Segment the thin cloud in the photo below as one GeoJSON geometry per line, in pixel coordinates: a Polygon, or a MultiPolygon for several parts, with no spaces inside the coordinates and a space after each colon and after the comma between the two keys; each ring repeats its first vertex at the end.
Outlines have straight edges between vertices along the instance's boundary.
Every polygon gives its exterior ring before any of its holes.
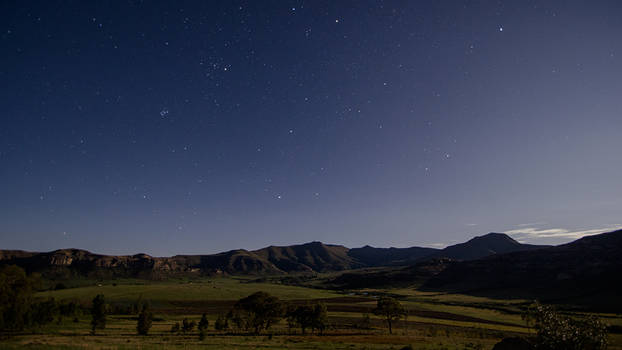
{"type": "Polygon", "coordinates": [[[566,239],[578,239],[587,236],[594,235],[616,230],[620,228],[620,225],[601,228],[585,230],[572,230],[561,228],[550,228],[544,229],[533,227],[528,227],[505,231],[506,234],[516,236],[521,240],[534,240],[551,238],[566,239]]]}
{"type": "Polygon", "coordinates": [[[447,244],[443,243],[432,243],[427,245],[430,247],[435,248],[443,248],[447,246],[447,244]]]}
{"type": "Polygon", "coordinates": [[[545,222],[537,222],[533,223],[526,223],[516,225],[519,227],[536,226],[539,226],[544,225],[547,223],[545,222]]]}

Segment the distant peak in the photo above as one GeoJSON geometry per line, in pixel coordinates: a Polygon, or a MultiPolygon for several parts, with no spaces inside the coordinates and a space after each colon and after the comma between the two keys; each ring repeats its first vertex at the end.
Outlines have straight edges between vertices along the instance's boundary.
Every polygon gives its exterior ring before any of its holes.
{"type": "Polygon", "coordinates": [[[493,239],[498,240],[504,240],[518,243],[518,242],[505,233],[501,233],[491,232],[489,233],[481,236],[477,236],[472,239],[473,240],[489,240],[493,239]]]}
{"type": "Polygon", "coordinates": [[[323,246],[324,244],[322,242],[318,241],[314,241],[310,242],[303,244],[305,246],[323,246]]]}

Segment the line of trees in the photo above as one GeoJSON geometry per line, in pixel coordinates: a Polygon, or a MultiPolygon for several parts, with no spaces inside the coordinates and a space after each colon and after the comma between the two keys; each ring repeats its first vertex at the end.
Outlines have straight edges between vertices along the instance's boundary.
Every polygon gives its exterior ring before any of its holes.
{"type": "MultiPolygon", "coordinates": [[[[327,306],[320,302],[299,305],[284,303],[275,296],[260,291],[238,300],[227,314],[218,316],[214,324],[215,330],[224,331],[231,329],[258,334],[269,331],[273,325],[285,318],[290,331],[298,327],[303,335],[309,330],[322,334],[328,326],[327,306]]],[[[36,276],[27,276],[22,268],[15,266],[3,266],[0,270],[0,330],[20,330],[53,322],[57,317],[59,321],[64,317],[73,317],[76,322],[78,314],[81,310],[79,305],[75,302],[58,303],[54,299],[38,300],[33,299],[33,292],[38,281],[36,276]]],[[[379,299],[374,313],[385,318],[391,334],[393,323],[406,315],[405,310],[399,302],[392,298],[383,297],[379,299]]],[[[91,334],[106,328],[106,316],[111,310],[111,306],[106,304],[105,295],[99,294],[93,300],[90,308],[91,320],[91,334]]],[[[153,316],[148,303],[142,300],[142,294],[137,301],[126,310],[134,314],[138,313],[136,329],[138,334],[147,335],[152,326],[153,316]]],[[[172,326],[171,331],[189,333],[197,326],[195,321],[184,319],[181,325],[177,323],[172,326]]],[[[198,324],[199,338],[204,339],[209,323],[206,314],[203,314],[198,324]]]]}
{"type": "Polygon", "coordinates": [[[31,276],[27,276],[26,272],[20,267],[10,265],[0,267],[0,331],[20,331],[45,325],[52,322],[56,319],[60,322],[63,317],[71,317],[75,318],[79,310],[77,303],[73,302],[68,302],[60,303],[52,298],[44,300],[35,300],[33,296],[35,288],[40,284],[40,280],[37,275],[31,276]]]}
{"type": "MultiPolygon", "coordinates": [[[[286,317],[290,330],[299,327],[304,335],[309,328],[314,332],[318,331],[320,334],[328,327],[327,307],[322,303],[299,305],[289,305],[281,301],[276,297],[261,291],[250,295],[237,301],[229,312],[225,314],[219,314],[214,324],[214,329],[220,331],[234,330],[241,332],[250,332],[257,334],[269,331],[274,324],[278,323],[282,319],[286,317]]],[[[177,322],[171,326],[171,333],[187,333],[192,331],[196,324],[186,318],[181,323],[177,322]]],[[[200,340],[204,338],[209,324],[205,312],[197,326],[200,340]]]]}

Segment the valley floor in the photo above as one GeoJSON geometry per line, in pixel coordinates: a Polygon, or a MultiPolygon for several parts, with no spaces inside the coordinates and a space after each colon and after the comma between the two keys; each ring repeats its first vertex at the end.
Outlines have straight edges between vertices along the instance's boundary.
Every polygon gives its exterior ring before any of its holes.
{"type": "MultiPolygon", "coordinates": [[[[530,333],[520,315],[525,304],[525,300],[500,300],[452,294],[426,293],[407,288],[384,290],[380,289],[340,292],[266,283],[253,283],[243,278],[217,278],[160,282],[130,281],[101,282],[76,288],[38,293],[38,297],[45,298],[52,297],[56,300],[75,300],[87,307],[95,295],[103,293],[110,306],[124,307],[139,300],[150,301],[155,317],[149,336],[136,335],[136,315],[108,315],[106,329],[90,336],[90,316],[84,313],[76,320],[64,319],[29,333],[3,335],[0,339],[0,349],[221,349],[401,349],[409,344],[415,349],[491,349],[502,337],[530,333]],[[227,312],[236,300],[261,290],[293,303],[321,300],[328,306],[330,328],[322,335],[313,334],[301,335],[299,330],[289,330],[284,320],[271,329],[270,334],[254,335],[217,332],[213,327],[216,317],[227,312]],[[371,314],[369,326],[362,327],[363,315],[371,313],[378,296],[387,294],[397,297],[408,310],[410,316],[394,326],[394,334],[390,335],[383,320],[371,314]],[[198,321],[202,313],[207,313],[210,324],[206,338],[200,341],[196,329],[189,333],[170,333],[171,326],[185,318],[198,321]]],[[[609,325],[622,326],[622,316],[613,314],[599,314],[609,325]]],[[[622,335],[611,334],[609,349],[622,349],[622,335]]]]}

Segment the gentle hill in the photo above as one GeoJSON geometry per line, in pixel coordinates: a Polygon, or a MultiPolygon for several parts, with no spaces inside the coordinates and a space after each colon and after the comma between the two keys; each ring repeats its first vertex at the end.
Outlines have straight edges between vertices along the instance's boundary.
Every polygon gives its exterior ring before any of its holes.
{"type": "Polygon", "coordinates": [[[581,303],[593,305],[601,304],[611,307],[614,302],[618,309],[622,309],[622,302],[618,299],[622,284],[622,230],[582,238],[573,242],[558,246],[491,256],[484,259],[454,263],[428,281],[424,287],[430,290],[447,290],[485,295],[511,295],[515,297],[534,297],[558,302],[581,303]]]}
{"type": "Polygon", "coordinates": [[[438,249],[421,247],[399,248],[377,248],[367,245],[360,248],[353,248],[348,251],[348,255],[353,258],[368,266],[381,266],[404,265],[417,260],[431,255],[439,251],[438,249]]]}
{"type": "Polygon", "coordinates": [[[267,260],[250,251],[240,249],[211,255],[178,255],[169,259],[185,267],[191,272],[206,273],[248,274],[272,274],[283,273],[283,271],[267,260]]]}
{"type": "Polygon", "coordinates": [[[262,258],[270,262],[284,272],[315,272],[337,271],[356,268],[364,266],[363,264],[357,261],[348,255],[348,248],[338,245],[327,245],[320,242],[311,242],[306,244],[287,246],[270,246],[252,252],[262,258]]]}
{"type": "Polygon", "coordinates": [[[337,289],[381,288],[392,287],[417,287],[447,267],[452,261],[448,259],[430,259],[413,264],[410,266],[381,267],[362,269],[351,271],[347,271],[327,280],[321,281],[322,287],[337,289]]]}
{"type": "Polygon", "coordinates": [[[449,246],[426,257],[427,258],[448,258],[456,260],[470,260],[479,259],[491,255],[508,253],[512,252],[538,249],[543,248],[548,246],[533,245],[520,243],[506,234],[500,233],[489,233],[482,236],[477,236],[464,243],[449,246]]]}

